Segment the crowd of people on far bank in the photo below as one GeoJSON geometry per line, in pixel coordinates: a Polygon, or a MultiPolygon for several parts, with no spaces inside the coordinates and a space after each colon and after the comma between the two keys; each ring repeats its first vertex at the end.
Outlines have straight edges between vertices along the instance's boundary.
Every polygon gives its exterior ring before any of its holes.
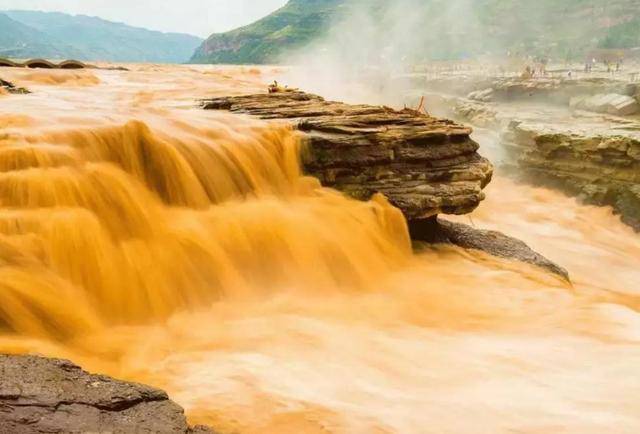
{"type": "Polygon", "coordinates": [[[534,58],[532,64],[526,65],[525,69],[522,74],[522,78],[527,79],[531,79],[537,77],[542,77],[547,75],[547,66],[549,62],[549,58],[534,58]]]}
{"type": "MultiPolygon", "coordinates": [[[[585,62],[584,73],[591,74],[600,61],[607,73],[618,73],[623,71],[624,63],[624,58],[620,57],[613,60],[609,59],[598,59],[590,57],[585,62]]],[[[525,66],[520,78],[527,79],[531,79],[539,77],[545,77],[548,75],[547,66],[549,62],[549,58],[535,58],[525,66]]],[[[573,70],[569,69],[570,70],[565,72],[570,79],[573,75],[573,70]]],[[[599,70],[599,72],[603,72],[603,70],[599,70]]]]}
{"type": "MultiPolygon", "coordinates": [[[[616,72],[620,72],[623,68],[624,59],[620,58],[613,61],[606,59],[602,61],[608,73],[616,72]]],[[[585,63],[584,73],[590,73],[593,71],[593,67],[598,63],[596,58],[589,58],[585,63]]]]}

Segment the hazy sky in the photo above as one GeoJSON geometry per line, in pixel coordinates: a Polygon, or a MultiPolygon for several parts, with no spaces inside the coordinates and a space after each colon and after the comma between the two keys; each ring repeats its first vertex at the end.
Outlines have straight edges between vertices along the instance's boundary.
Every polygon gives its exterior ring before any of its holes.
{"type": "Polygon", "coordinates": [[[62,12],[89,15],[155,30],[189,33],[207,38],[211,33],[226,31],[254,21],[284,5],[288,0],[0,0],[0,10],[15,9],[25,9],[62,12]]]}

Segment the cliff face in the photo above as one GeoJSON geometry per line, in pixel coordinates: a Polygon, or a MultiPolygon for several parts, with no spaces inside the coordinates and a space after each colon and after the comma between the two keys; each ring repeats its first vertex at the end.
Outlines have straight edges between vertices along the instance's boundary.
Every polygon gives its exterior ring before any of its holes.
{"type": "Polygon", "coordinates": [[[518,168],[537,183],[559,188],[590,204],[612,206],[625,222],[640,232],[640,140],[634,137],[618,135],[582,135],[544,130],[538,125],[532,125],[525,122],[513,122],[510,126],[505,138],[510,145],[510,149],[518,168]]]}
{"type": "Polygon", "coordinates": [[[477,153],[479,145],[470,138],[471,129],[410,110],[398,111],[379,106],[355,105],[326,101],[320,97],[299,92],[285,92],[213,99],[205,103],[205,109],[221,109],[258,116],[265,119],[289,119],[304,133],[308,146],[308,152],[303,164],[307,173],[320,179],[323,185],[344,191],[356,199],[367,200],[375,193],[382,193],[411,220],[425,219],[441,213],[452,214],[466,214],[476,208],[484,197],[482,190],[490,181],[493,169],[491,164],[477,153]]]}
{"type": "Polygon", "coordinates": [[[420,85],[427,90],[443,92],[442,103],[456,119],[478,126],[494,129],[501,134],[501,146],[496,155],[500,159],[498,167],[513,176],[534,184],[559,189],[589,204],[612,207],[625,223],[640,231],[640,140],[638,116],[640,109],[640,90],[637,83],[626,80],[627,74],[618,74],[613,77],[547,78],[527,79],[478,76],[456,77],[441,77],[420,85]]]}
{"type": "Polygon", "coordinates": [[[477,126],[489,127],[502,133],[502,147],[506,152],[501,165],[512,175],[532,183],[559,189],[590,204],[613,207],[625,223],[640,231],[640,130],[637,115],[640,110],[640,91],[636,83],[625,80],[626,75],[619,74],[613,78],[582,77],[577,79],[555,78],[539,78],[535,79],[478,77],[442,77],[428,82],[425,88],[446,93],[449,97],[444,103],[457,118],[477,126]]]}

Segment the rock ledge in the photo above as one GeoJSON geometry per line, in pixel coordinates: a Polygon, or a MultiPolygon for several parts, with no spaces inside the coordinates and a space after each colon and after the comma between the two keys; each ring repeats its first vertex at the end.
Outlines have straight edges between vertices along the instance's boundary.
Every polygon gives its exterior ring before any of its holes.
{"type": "Polygon", "coordinates": [[[439,214],[465,214],[474,210],[484,198],[483,188],[489,183],[493,172],[492,164],[477,153],[479,145],[470,138],[472,130],[448,120],[439,119],[408,109],[398,111],[387,107],[364,105],[353,105],[325,100],[318,96],[301,92],[277,93],[218,98],[204,101],[203,108],[251,115],[266,119],[276,119],[289,121],[306,136],[308,147],[303,163],[305,172],[320,179],[323,185],[341,190],[357,199],[366,200],[376,193],[382,193],[411,220],[427,218],[439,214]]]}
{"type": "Polygon", "coordinates": [[[0,355],[0,434],[85,433],[136,434],[140,433],[169,434],[214,434],[209,428],[201,427],[190,428],[187,424],[183,409],[169,399],[165,392],[148,386],[114,380],[105,376],[89,374],[69,361],[31,356],[0,355]]]}

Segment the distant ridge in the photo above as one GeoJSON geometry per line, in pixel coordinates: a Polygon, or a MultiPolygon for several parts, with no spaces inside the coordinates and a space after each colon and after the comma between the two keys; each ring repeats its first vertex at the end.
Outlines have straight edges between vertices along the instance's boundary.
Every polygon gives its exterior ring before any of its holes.
{"type": "Polygon", "coordinates": [[[52,59],[71,58],[88,61],[175,63],[183,63],[188,61],[193,52],[201,43],[202,39],[191,35],[175,33],[166,33],[139,28],[83,15],[69,15],[64,13],[14,10],[0,12],[0,57],[21,58],[38,57],[52,59]]]}
{"type": "Polygon", "coordinates": [[[275,12],[250,25],[224,33],[211,35],[196,51],[191,59],[191,63],[237,63],[242,64],[279,63],[284,55],[309,43],[324,35],[329,28],[336,15],[341,12],[341,6],[349,0],[290,0],[286,5],[275,12]]]}
{"type": "MultiPolygon", "coordinates": [[[[398,15],[413,24],[406,39],[411,39],[413,60],[443,60],[471,58],[483,55],[504,54],[547,56],[557,60],[580,59],[595,48],[631,48],[640,46],[640,0],[361,0],[290,0],[284,7],[250,25],[224,33],[211,35],[196,51],[191,59],[191,63],[280,63],[288,60],[288,55],[317,41],[335,29],[341,18],[346,17],[352,6],[357,6],[360,16],[369,14],[378,27],[371,33],[380,35],[390,28],[404,27],[404,23],[397,24],[398,15]],[[395,18],[390,18],[385,10],[394,8],[396,12],[395,18]]],[[[350,29],[359,37],[357,25],[351,25],[350,29]]],[[[382,51],[384,41],[379,41],[382,51]]]]}

